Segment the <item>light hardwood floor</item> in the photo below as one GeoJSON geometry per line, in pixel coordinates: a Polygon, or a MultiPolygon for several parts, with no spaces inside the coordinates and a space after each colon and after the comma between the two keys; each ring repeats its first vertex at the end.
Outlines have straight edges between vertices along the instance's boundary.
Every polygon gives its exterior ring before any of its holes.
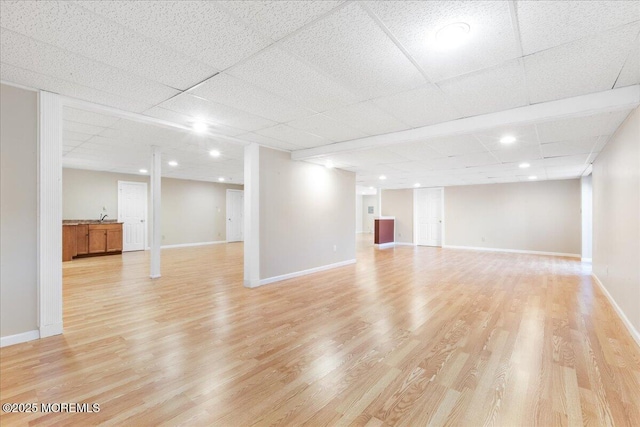
{"type": "Polygon", "coordinates": [[[99,414],[2,414],[0,424],[68,425],[213,425],[217,426],[282,425],[495,425],[510,426],[595,425],[640,426],[640,351],[607,301],[589,276],[589,270],[577,260],[554,257],[406,247],[377,251],[366,236],[358,242],[358,264],[248,290],[242,287],[242,244],[163,250],[163,278],[153,281],[147,278],[148,252],[75,260],[64,265],[65,335],[1,349],[1,401],[6,402],[85,402],[101,404],[99,414]]]}

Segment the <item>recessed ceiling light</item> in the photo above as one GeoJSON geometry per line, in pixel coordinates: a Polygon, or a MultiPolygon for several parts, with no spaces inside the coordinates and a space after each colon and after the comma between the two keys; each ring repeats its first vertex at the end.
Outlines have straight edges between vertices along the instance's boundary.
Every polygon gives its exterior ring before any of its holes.
{"type": "Polygon", "coordinates": [[[519,168],[529,168],[530,166],[530,164],[525,162],[519,164],[519,168]]]}
{"type": "Polygon", "coordinates": [[[174,167],[178,165],[178,162],[176,161],[170,161],[169,160],[168,165],[174,167]]]}
{"type": "Polygon", "coordinates": [[[201,121],[196,121],[192,124],[192,128],[195,132],[199,133],[203,133],[207,131],[208,127],[208,126],[205,122],[201,121]]]}
{"type": "Polygon", "coordinates": [[[146,169],[140,169],[139,172],[145,174],[143,173],[148,173],[148,170],[146,169]]]}
{"type": "Polygon", "coordinates": [[[533,176],[529,176],[528,179],[531,180],[536,180],[537,178],[537,176],[531,175],[533,176]]]}
{"type": "Polygon", "coordinates": [[[219,157],[221,155],[220,151],[216,150],[213,150],[209,151],[210,156],[215,157],[219,157]]]}
{"type": "Polygon", "coordinates": [[[470,31],[470,26],[463,22],[456,22],[445,26],[438,30],[435,37],[438,47],[445,49],[452,49],[460,46],[468,39],[470,31]]]}
{"type": "Polygon", "coordinates": [[[218,180],[220,182],[224,182],[225,180],[225,178],[223,177],[219,177],[218,180]]]}
{"type": "Polygon", "coordinates": [[[516,138],[514,136],[510,135],[504,135],[500,140],[501,143],[504,144],[510,144],[516,142],[516,138]]]}
{"type": "Polygon", "coordinates": [[[388,178],[384,175],[380,175],[379,179],[381,180],[385,180],[388,178]]]}
{"type": "Polygon", "coordinates": [[[415,183],[414,186],[414,187],[418,188],[416,187],[420,187],[421,184],[419,183],[415,183]]]}
{"type": "Polygon", "coordinates": [[[332,161],[331,160],[327,160],[326,165],[325,163],[326,168],[329,168],[330,169],[334,167],[334,165],[332,161]]]}

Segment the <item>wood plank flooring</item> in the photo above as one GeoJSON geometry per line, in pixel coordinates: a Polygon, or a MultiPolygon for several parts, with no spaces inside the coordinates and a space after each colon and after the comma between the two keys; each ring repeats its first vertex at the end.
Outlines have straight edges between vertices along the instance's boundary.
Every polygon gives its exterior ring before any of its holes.
{"type": "Polygon", "coordinates": [[[1,402],[99,402],[99,413],[1,414],[0,425],[164,425],[249,426],[286,425],[513,426],[640,426],[640,351],[592,279],[589,270],[576,259],[405,246],[375,251],[367,234],[358,241],[358,264],[248,290],[242,287],[242,244],[232,244],[163,250],[163,278],[148,280],[148,252],[129,253],[119,256],[80,259],[64,264],[64,335],[1,349],[1,402]]]}

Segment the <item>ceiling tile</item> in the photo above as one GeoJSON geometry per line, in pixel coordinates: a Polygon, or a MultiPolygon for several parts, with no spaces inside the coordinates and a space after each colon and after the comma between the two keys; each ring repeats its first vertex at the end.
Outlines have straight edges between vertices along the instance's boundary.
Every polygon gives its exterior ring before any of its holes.
{"type": "Polygon", "coordinates": [[[322,1],[224,1],[217,2],[259,32],[274,40],[278,40],[338,6],[343,1],[332,1],[324,0],[322,1]]]}
{"type": "MultiPolygon", "coordinates": [[[[197,119],[194,117],[156,106],[143,112],[144,115],[180,124],[191,127],[197,119]]],[[[244,130],[231,127],[220,124],[211,125],[210,130],[213,133],[228,136],[235,136],[245,132],[244,130]]]]}
{"type": "Polygon", "coordinates": [[[256,131],[255,133],[279,140],[304,148],[310,148],[331,143],[331,141],[316,135],[282,124],[276,126],[256,131]]]}
{"type": "Polygon", "coordinates": [[[344,84],[358,95],[361,101],[410,89],[425,83],[423,76],[362,8],[356,3],[352,3],[282,42],[283,48],[301,57],[344,84]]]}
{"type": "Polygon", "coordinates": [[[320,136],[330,141],[337,142],[359,138],[367,136],[366,134],[322,114],[317,114],[315,115],[306,117],[292,121],[288,123],[289,126],[298,129],[320,136]]]}
{"type": "Polygon", "coordinates": [[[528,162],[542,157],[539,146],[535,145],[531,145],[527,146],[513,146],[491,151],[501,162],[515,162],[526,161],[528,162]]]}
{"type": "Polygon", "coordinates": [[[412,142],[408,143],[396,144],[388,146],[388,150],[401,155],[409,160],[415,160],[419,161],[423,160],[427,160],[445,157],[446,156],[435,150],[425,142],[412,142]]]}
{"type": "Polygon", "coordinates": [[[314,114],[314,111],[297,105],[287,100],[225,73],[220,73],[195,88],[188,93],[217,103],[229,106],[278,122],[286,122],[314,114]]]}
{"type": "Polygon", "coordinates": [[[106,129],[106,127],[95,126],[95,125],[66,120],[66,116],[63,122],[64,128],[68,130],[68,131],[89,134],[93,135],[98,134],[106,129]]]}
{"type": "Polygon", "coordinates": [[[372,101],[363,102],[332,110],[326,111],[323,114],[369,135],[376,135],[399,131],[410,128],[395,117],[379,108],[372,101]]]}
{"type": "Polygon", "coordinates": [[[238,138],[244,140],[248,142],[252,142],[257,143],[261,145],[273,148],[278,149],[290,151],[303,148],[301,146],[282,141],[262,135],[255,133],[250,132],[239,135],[238,134],[238,138]]]}
{"type": "Polygon", "coordinates": [[[283,51],[276,46],[266,49],[255,56],[234,67],[226,72],[231,75],[237,77],[298,104],[319,112],[357,102],[357,97],[351,92],[293,56],[283,51]]]}
{"type": "Polygon", "coordinates": [[[499,164],[501,162],[494,156],[488,152],[482,152],[480,153],[475,153],[457,156],[453,156],[460,164],[466,167],[470,167],[499,164]]]}
{"type": "Polygon", "coordinates": [[[428,84],[419,88],[404,92],[371,100],[374,104],[384,111],[396,117],[404,123],[413,127],[420,127],[456,119],[462,117],[462,114],[452,107],[443,93],[434,85],[428,84]]]}
{"type": "Polygon", "coordinates": [[[565,141],[542,144],[541,147],[542,153],[544,157],[553,157],[583,154],[588,154],[592,152],[596,146],[600,138],[601,137],[591,137],[591,138],[569,141],[565,141]]]}
{"type": "Polygon", "coordinates": [[[564,156],[545,158],[542,162],[542,166],[547,167],[565,166],[568,167],[576,167],[584,165],[586,168],[587,161],[589,158],[589,154],[581,154],[577,155],[564,156]]]}
{"type": "Polygon", "coordinates": [[[277,123],[272,121],[237,109],[183,93],[159,105],[160,107],[178,112],[193,117],[197,117],[206,122],[215,125],[219,124],[248,131],[252,131],[272,126],[277,123]]]}
{"type": "Polygon", "coordinates": [[[508,2],[500,1],[443,1],[377,1],[367,2],[368,7],[375,13],[416,60],[422,68],[433,81],[437,81],[489,67],[519,57],[519,48],[512,25],[508,2]],[[470,26],[470,36],[467,43],[452,50],[442,50],[435,42],[435,33],[447,24],[463,22],[470,26]]]}
{"type": "Polygon", "coordinates": [[[525,55],[551,48],[627,24],[640,19],[640,8],[636,1],[559,1],[517,1],[516,5],[523,50],[525,55]]]}
{"type": "Polygon", "coordinates": [[[615,88],[623,87],[636,84],[640,84],[640,46],[640,35],[633,43],[637,48],[632,49],[628,56],[615,84],[615,88]]]}
{"type": "Polygon", "coordinates": [[[607,90],[612,88],[631,50],[638,47],[633,45],[633,41],[637,36],[640,29],[640,23],[634,23],[591,37],[540,52],[524,57],[525,68],[529,91],[530,102],[535,103],[559,99],[607,90]]]}
{"type": "Polygon", "coordinates": [[[450,102],[461,112],[466,116],[474,116],[523,106],[528,104],[524,72],[521,60],[516,60],[507,62],[495,67],[437,83],[450,102]]]}
{"type": "Polygon", "coordinates": [[[216,70],[167,48],[144,37],[135,32],[100,17],[72,2],[50,1],[25,1],[21,2],[3,2],[3,9],[0,18],[0,26],[91,59],[167,85],[174,88],[185,89],[214,74],[216,70]]]}
{"type": "Polygon", "coordinates": [[[511,136],[517,138],[515,143],[519,146],[530,145],[535,145],[539,143],[536,127],[532,124],[527,125],[509,126],[503,126],[482,131],[475,134],[475,137],[489,150],[494,150],[503,148],[506,146],[499,140],[506,136],[511,136]]]}
{"type": "Polygon", "coordinates": [[[89,9],[154,40],[158,41],[175,50],[205,63],[219,70],[223,70],[266,47],[271,42],[218,7],[215,2],[172,1],[152,2],[113,1],[97,2],[81,2],[82,6],[89,9]]]}
{"type": "Polygon", "coordinates": [[[84,142],[91,138],[93,135],[90,133],[85,133],[75,132],[70,130],[65,127],[63,127],[63,139],[66,143],[74,141],[84,142]]]}
{"type": "Polygon", "coordinates": [[[106,92],[51,76],[20,68],[4,63],[0,63],[0,79],[17,84],[32,88],[46,90],[52,92],[79,99],[121,109],[126,111],[139,112],[143,111],[153,106],[144,100],[135,100],[111,93],[106,92]]]}
{"type": "Polygon", "coordinates": [[[0,29],[1,62],[20,68],[48,75],[74,83],[128,98],[140,100],[151,103],[158,103],[178,93],[178,91],[161,84],[140,77],[125,71],[110,67],[69,52],[4,29],[0,29]]]}
{"type": "Polygon", "coordinates": [[[109,127],[120,119],[111,115],[102,114],[98,113],[65,106],[63,109],[63,115],[64,119],[73,122],[82,123],[104,128],[109,127]]]}
{"type": "Polygon", "coordinates": [[[565,119],[555,120],[536,124],[538,131],[541,143],[556,142],[561,141],[585,139],[592,137],[611,134],[615,131],[628,115],[629,110],[615,112],[565,119]]]}
{"type": "Polygon", "coordinates": [[[474,153],[487,152],[486,148],[472,135],[458,135],[446,137],[436,138],[426,141],[427,145],[435,150],[439,153],[445,156],[454,156],[474,153]]]}

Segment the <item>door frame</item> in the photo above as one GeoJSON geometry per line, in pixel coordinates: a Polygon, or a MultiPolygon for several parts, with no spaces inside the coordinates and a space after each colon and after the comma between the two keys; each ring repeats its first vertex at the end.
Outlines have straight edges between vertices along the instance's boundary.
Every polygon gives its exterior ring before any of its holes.
{"type": "Polygon", "coordinates": [[[440,224],[441,238],[441,246],[431,246],[434,247],[441,247],[441,248],[445,246],[445,187],[426,187],[424,188],[418,188],[414,189],[413,194],[413,241],[415,246],[425,246],[423,245],[418,245],[418,220],[417,197],[418,191],[423,190],[434,190],[438,189],[441,190],[441,220],[440,224]]]}
{"type": "MultiPolygon", "coordinates": [[[[146,250],[148,246],[148,229],[149,225],[148,216],[148,201],[149,195],[148,190],[148,186],[146,182],[138,181],[131,181],[117,180],[118,189],[117,202],[118,213],[117,218],[118,222],[121,222],[121,204],[122,206],[121,197],[121,187],[120,187],[122,183],[130,184],[143,185],[145,190],[144,207],[144,219],[145,225],[143,228],[144,231],[143,248],[142,250],[146,250]]],[[[124,248],[124,226],[123,228],[123,250],[124,248]]]]}
{"type": "Polygon", "coordinates": [[[226,242],[231,242],[244,241],[244,220],[242,226],[243,227],[242,240],[232,240],[234,241],[229,240],[229,234],[230,236],[229,230],[230,226],[229,221],[229,212],[230,207],[229,200],[229,193],[239,193],[243,195],[243,209],[241,209],[241,212],[244,212],[244,191],[237,189],[226,189],[225,210],[225,218],[227,218],[225,221],[226,226],[225,231],[226,232],[225,239],[226,242]]]}

